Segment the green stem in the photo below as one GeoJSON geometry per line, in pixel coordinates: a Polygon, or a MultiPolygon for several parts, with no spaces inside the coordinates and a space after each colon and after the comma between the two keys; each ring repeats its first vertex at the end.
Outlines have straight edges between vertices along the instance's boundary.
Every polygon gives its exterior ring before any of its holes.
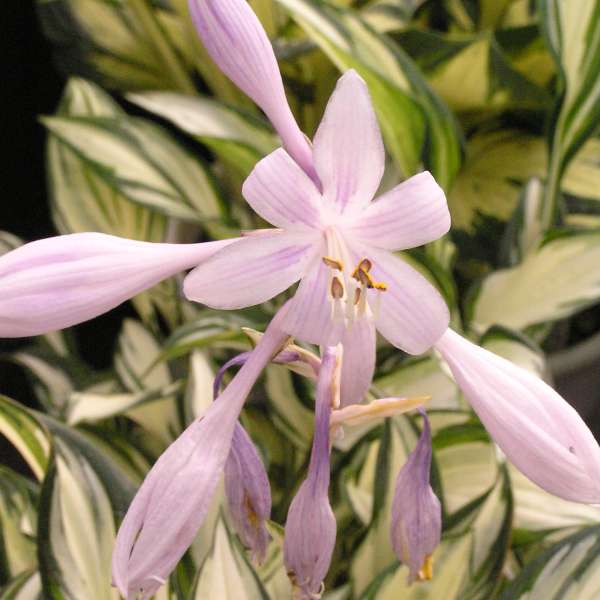
{"type": "Polygon", "coordinates": [[[560,187],[562,176],[560,144],[555,137],[550,154],[550,160],[543,201],[541,207],[541,213],[540,217],[543,231],[546,231],[556,223],[559,213],[560,191],[560,187]]]}
{"type": "Polygon", "coordinates": [[[166,38],[160,26],[152,9],[149,5],[149,0],[129,0],[128,3],[131,9],[139,21],[140,25],[146,32],[157,54],[163,65],[169,74],[174,84],[179,90],[188,94],[196,94],[196,89],[187,71],[182,65],[174,50],[166,38]]]}

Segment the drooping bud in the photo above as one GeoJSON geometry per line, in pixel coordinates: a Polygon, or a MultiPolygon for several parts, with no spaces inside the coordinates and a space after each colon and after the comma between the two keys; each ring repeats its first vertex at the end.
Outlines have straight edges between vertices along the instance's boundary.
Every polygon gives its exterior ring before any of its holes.
{"type": "Polygon", "coordinates": [[[230,514],[236,530],[243,544],[251,550],[252,560],[260,564],[264,559],[267,547],[271,537],[266,528],[266,521],[270,518],[271,506],[271,491],[268,477],[261,459],[254,444],[243,427],[238,423],[235,428],[230,452],[225,467],[225,490],[230,514]]]}
{"type": "Polygon", "coordinates": [[[430,424],[423,410],[423,430],[415,448],[408,458],[397,477],[392,509],[391,542],[397,556],[409,569],[408,581],[432,579],[432,555],[441,538],[441,506],[429,483],[431,461],[432,455],[430,424]]]}
{"type": "Polygon", "coordinates": [[[317,384],[316,403],[315,430],[308,475],[300,487],[290,506],[285,527],[284,554],[284,561],[294,588],[294,600],[312,600],[321,596],[323,589],[323,581],[329,568],[336,538],[336,521],[329,501],[328,492],[330,477],[330,451],[329,436],[330,414],[336,392],[332,383],[336,377],[336,372],[339,368],[339,360],[335,348],[326,348],[323,355],[317,384]]]}

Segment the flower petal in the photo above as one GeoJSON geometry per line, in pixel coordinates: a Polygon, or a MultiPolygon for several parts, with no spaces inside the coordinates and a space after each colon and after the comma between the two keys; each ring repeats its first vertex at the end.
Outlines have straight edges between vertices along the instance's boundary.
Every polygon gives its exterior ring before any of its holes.
{"type": "Polygon", "coordinates": [[[390,343],[410,354],[421,354],[430,348],[445,331],[449,322],[449,311],[439,292],[419,273],[401,259],[390,252],[369,246],[356,244],[353,240],[352,249],[358,260],[367,256],[373,265],[370,273],[375,280],[386,284],[388,290],[381,292],[369,289],[369,299],[375,318],[376,327],[390,343]]]}
{"type": "Polygon", "coordinates": [[[366,84],[354,70],[349,70],[341,77],[329,101],[323,118],[314,138],[313,154],[316,168],[322,185],[323,195],[341,210],[351,207],[362,207],[367,205],[375,195],[383,174],[385,159],[384,149],[379,128],[366,84]]]}
{"type": "Polygon", "coordinates": [[[362,403],[371,384],[375,368],[376,346],[376,332],[374,324],[370,318],[357,318],[345,332],[342,338],[343,354],[341,377],[341,407],[362,403]]]}
{"type": "Polygon", "coordinates": [[[49,238],[29,243],[0,257],[0,337],[32,336],[67,327],[95,317],[115,307],[131,297],[180,271],[194,266],[236,240],[227,240],[197,244],[166,244],[141,242],[98,233],[79,233],[49,238]]]}
{"type": "Polygon", "coordinates": [[[229,453],[234,429],[241,409],[250,390],[264,368],[287,340],[287,336],[279,327],[288,305],[279,311],[248,359],[216,402],[209,407],[203,418],[192,423],[176,441],[165,451],[145,478],[119,530],[113,557],[113,578],[122,595],[128,599],[141,590],[147,599],[168,576],[192,541],[206,514],[229,453]]]}
{"type": "Polygon", "coordinates": [[[319,597],[324,579],[329,568],[336,538],[336,521],[329,502],[328,491],[330,479],[330,455],[329,424],[334,391],[333,383],[339,359],[335,348],[325,348],[317,384],[316,401],[315,430],[308,475],[300,487],[290,506],[285,527],[284,550],[284,560],[287,571],[295,589],[294,597],[304,600],[319,597]]]}
{"type": "Polygon", "coordinates": [[[353,236],[370,245],[391,250],[398,250],[416,247],[437,239],[449,231],[450,225],[450,217],[444,192],[429,172],[425,171],[414,176],[391,190],[372,203],[357,216],[355,223],[343,229],[349,236],[353,236]]]}
{"type": "Polygon", "coordinates": [[[280,135],[287,150],[309,176],[316,180],[313,164],[310,144],[299,128],[292,114],[286,98],[280,73],[272,46],[259,20],[245,0],[189,0],[190,13],[196,29],[208,52],[219,67],[235,84],[259,105],[280,135]]]}
{"type": "Polygon", "coordinates": [[[273,297],[286,289],[301,277],[313,253],[314,238],[309,235],[280,232],[241,239],[192,271],[184,280],[184,292],[188,299],[200,302],[214,308],[227,309],[243,308],[261,303],[273,297]]]}
{"type": "Polygon", "coordinates": [[[314,228],[319,226],[322,200],[321,196],[315,185],[311,180],[285,150],[277,149],[259,162],[244,183],[242,191],[244,197],[255,211],[267,221],[278,227],[289,229],[299,229],[314,228]]]}
{"type": "Polygon", "coordinates": [[[568,500],[589,503],[600,503],[600,449],[592,434],[579,415],[562,397],[543,381],[512,363],[470,342],[449,328],[435,346],[449,365],[456,381],[489,432],[511,462],[529,478],[547,491],[568,500]]]}
{"type": "Polygon", "coordinates": [[[307,343],[327,345],[334,345],[341,340],[345,326],[343,320],[334,321],[332,313],[332,306],[328,296],[328,288],[330,284],[330,276],[329,269],[322,263],[322,258],[325,254],[325,248],[324,243],[313,259],[301,281],[293,298],[283,324],[284,329],[291,335],[307,343]]]}
{"type": "Polygon", "coordinates": [[[432,454],[430,424],[423,410],[424,420],[423,430],[415,447],[397,477],[392,508],[391,542],[397,557],[410,568],[408,580],[409,584],[416,579],[430,579],[431,555],[440,542],[442,525],[441,520],[441,505],[429,483],[432,454]]]}

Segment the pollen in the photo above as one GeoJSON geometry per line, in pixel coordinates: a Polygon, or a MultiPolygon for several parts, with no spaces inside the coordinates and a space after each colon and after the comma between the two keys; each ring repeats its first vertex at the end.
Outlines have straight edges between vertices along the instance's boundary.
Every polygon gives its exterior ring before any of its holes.
{"type": "Polygon", "coordinates": [[[375,281],[369,272],[372,267],[372,263],[368,258],[364,258],[359,263],[353,272],[351,277],[360,282],[360,284],[368,289],[374,289],[380,291],[387,291],[387,284],[375,281]]]}
{"type": "Polygon", "coordinates": [[[331,268],[339,271],[343,271],[343,263],[340,261],[334,258],[332,258],[328,256],[323,256],[322,259],[323,263],[327,266],[331,268]]]}
{"type": "Polygon", "coordinates": [[[431,554],[425,556],[424,562],[420,570],[418,571],[417,578],[420,581],[430,581],[433,577],[433,558],[431,554]]]}

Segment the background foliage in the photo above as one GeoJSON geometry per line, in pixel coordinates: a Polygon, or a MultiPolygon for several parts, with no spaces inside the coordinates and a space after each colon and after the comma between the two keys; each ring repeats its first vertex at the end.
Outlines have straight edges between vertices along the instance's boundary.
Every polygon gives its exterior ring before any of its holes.
{"type": "MultiPolygon", "coordinates": [[[[600,293],[600,141],[596,136],[600,114],[600,3],[596,0],[486,0],[322,2],[311,0],[253,0],[252,4],[276,46],[290,102],[305,132],[313,133],[340,71],[353,66],[368,82],[389,152],[384,189],[427,167],[448,193],[454,228],[448,238],[404,255],[439,287],[452,310],[454,328],[542,377],[552,377],[544,353],[579,343],[582,314],[599,329],[597,306],[600,293]]],[[[70,331],[39,337],[1,359],[20,365],[30,379],[34,397],[0,398],[0,430],[29,465],[26,474],[0,467],[0,599],[118,599],[110,584],[110,557],[116,529],[138,484],[157,456],[210,403],[213,373],[229,357],[251,346],[242,328],[262,330],[276,309],[275,302],[247,311],[216,313],[182,300],[177,281],[169,281],[133,299],[134,316],[123,321],[110,369],[94,369],[83,359],[70,331]]],[[[279,143],[261,114],[213,65],[195,36],[184,0],[38,0],[38,15],[68,81],[56,113],[40,117],[47,132],[47,170],[53,220],[58,233],[95,230],[147,241],[218,239],[261,224],[240,198],[241,183],[256,162],[279,143]]],[[[373,396],[430,394],[435,457],[433,484],[443,503],[445,531],[432,582],[406,586],[407,569],[396,562],[388,538],[393,481],[418,435],[419,418],[400,416],[347,432],[334,449],[331,497],[339,525],[338,541],[325,595],[326,600],[596,598],[600,593],[600,508],[572,504],[547,495],[506,464],[434,354],[411,359],[381,342],[373,396]]],[[[273,485],[273,543],[264,566],[253,568],[231,529],[221,491],[198,539],[157,598],[247,600],[290,597],[282,556],[282,526],[292,495],[303,477],[312,436],[312,389],[305,379],[281,366],[270,366],[241,417],[263,455],[273,485]]],[[[7,232],[0,235],[0,253],[23,243],[7,232]]]]}

